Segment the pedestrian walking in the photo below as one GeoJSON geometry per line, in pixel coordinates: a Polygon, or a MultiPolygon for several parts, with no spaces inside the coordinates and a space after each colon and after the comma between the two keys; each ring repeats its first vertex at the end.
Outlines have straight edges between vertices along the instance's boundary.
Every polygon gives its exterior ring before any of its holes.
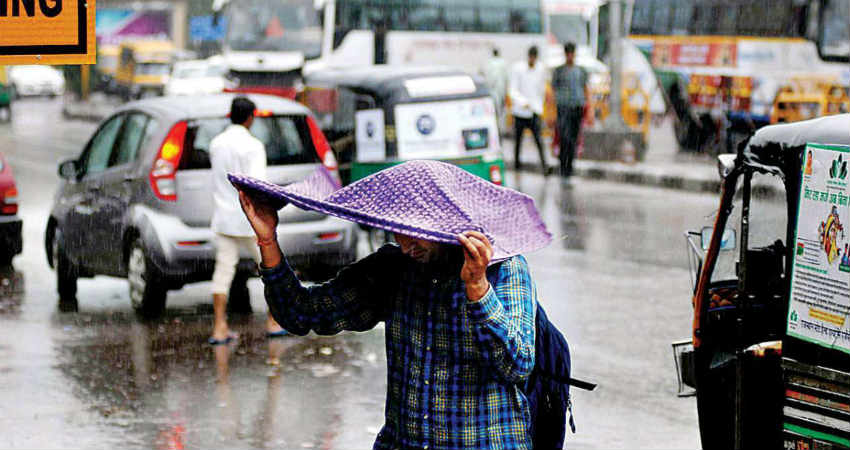
{"type": "Polygon", "coordinates": [[[559,151],[560,171],[562,177],[567,178],[573,174],[573,161],[575,156],[578,138],[588,99],[590,98],[587,83],[587,74],[585,70],[575,64],[575,43],[569,42],[564,45],[565,63],[554,70],[552,78],[552,86],[556,99],[558,132],[560,137],[559,151]]]}
{"type": "MultiPolygon", "coordinates": [[[[216,254],[215,267],[212,280],[212,291],[214,311],[214,324],[209,343],[213,345],[229,343],[239,336],[229,329],[226,312],[227,294],[235,275],[241,252],[249,254],[259,263],[259,255],[252,227],[242,213],[237,191],[228,180],[227,173],[241,173],[260,179],[266,179],[267,157],[264,144],[250,133],[254,118],[255,104],[247,97],[237,97],[232,100],[230,115],[231,125],[211,140],[209,147],[212,180],[214,209],[210,226],[215,234],[216,254]]],[[[266,322],[267,337],[277,337],[286,334],[269,313],[266,322]]]]}
{"type": "Polygon", "coordinates": [[[484,74],[487,85],[494,100],[500,130],[505,128],[505,102],[509,80],[507,63],[500,55],[499,48],[493,48],[491,57],[488,61],[486,65],[484,74]]]}
{"type": "Polygon", "coordinates": [[[539,155],[544,176],[547,175],[547,167],[543,147],[540,136],[540,124],[544,106],[546,74],[542,64],[538,64],[538,50],[536,46],[532,46],[528,51],[527,61],[520,61],[514,64],[511,72],[510,83],[510,90],[511,106],[515,132],[514,155],[515,159],[514,163],[517,170],[521,167],[520,151],[524,130],[529,129],[532,133],[539,155]]]}
{"type": "Polygon", "coordinates": [[[385,322],[388,377],[385,422],[376,439],[374,449],[531,449],[529,404],[522,388],[535,362],[535,328],[536,288],[523,253],[546,246],[552,238],[527,196],[492,184],[449,164],[435,161],[412,161],[385,170],[330,194],[315,186],[321,175],[293,185],[283,187],[232,176],[239,188],[243,208],[256,233],[262,256],[261,274],[266,287],[266,299],[277,320],[293,334],[335,334],[344,330],[365,331],[385,322]],[[287,263],[276,238],[277,208],[287,200],[298,206],[393,231],[397,243],[387,244],[371,255],[342,269],[336,277],[321,285],[303,286],[287,263]],[[269,199],[281,199],[278,204],[269,203],[269,199]]]}

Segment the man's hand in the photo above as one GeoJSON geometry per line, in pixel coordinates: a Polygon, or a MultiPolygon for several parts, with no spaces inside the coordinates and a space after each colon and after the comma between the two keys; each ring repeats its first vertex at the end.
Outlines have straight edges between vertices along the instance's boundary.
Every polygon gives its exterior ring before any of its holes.
{"type": "Polygon", "coordinates": [[[486,277],[486,271],[493,254],[492,246],[486,236],[479,232],[474,231],[470,231],[458,235],[458,239],[461,244],[464,251],[464,263],[461,270],[461,277],[465,285],[467,298],[471,301],[478,301],[485,296],[490,287],[489,283],[486,277]]]}
{"type": "Polygon", "coordinates": [[[279,218],[276,209],[266,203],[253,199],[243,191],[239,189],[239,198],[243,211],[255,232],[259,241],[268,241],[274,239],[279,218]]]}

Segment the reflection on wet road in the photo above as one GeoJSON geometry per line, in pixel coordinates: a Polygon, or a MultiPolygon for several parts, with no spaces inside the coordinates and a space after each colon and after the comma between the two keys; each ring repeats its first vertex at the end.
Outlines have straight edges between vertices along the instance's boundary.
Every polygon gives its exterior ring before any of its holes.
{"type": "MultiPolygon", "coordinates": [[[[79,312],[58,312],[54,273],[47,265],[43,247],[43,232],[57,180],[55,163],[77,155],[95,125],[62,120],[59,102],[37,99],[17,102],[12,125],[0,125],[0,147],[17,174],[24,227],[24,252],[0,276],[0,448],[311,448],[352,450],[369,449],[382,423],[386,380],[383,329],[328,337],[289,337],[268,341],[262,329],[265,307],[260,280],[249,281],[254,315],[234,317],[232,324],[241,337],[233,345],[212,347],[206,344],[212,320],[208,283],[198,283],[169,293],[166,317],[145,323],[132,314],[125,280],[103,277],[79,281],[79,312]],[[280,367],[266,363],[270,355],[279,355],[280,367]]],[[[698,436],[694,399],[678,399],[670,343],[690,334],[690,290],[682,231],[701,227],[716,205],[714,196],[577,180],[565,188],[556,177],[509,173],[506,182],[534,197],[556,242],[528,257],[539,292],[550,317],[570,340],[575,375],[601,384],[594,394],[574,390],[578,434],[567,437],[569,448],[697,448],[698,436]]]]}

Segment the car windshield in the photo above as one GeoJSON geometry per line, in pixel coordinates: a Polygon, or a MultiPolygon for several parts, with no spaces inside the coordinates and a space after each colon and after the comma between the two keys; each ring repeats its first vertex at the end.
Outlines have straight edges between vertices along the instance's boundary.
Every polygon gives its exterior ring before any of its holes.
{"type": "MultiPolygon", "coordinates": [[[[250,130],[252,135],[256,137],[264,144],[267,155],[267,162],[268,166],[279,165],[315,163],[320,162],[312,142],[305,116],[274,116],[272,117],[256,117],[250,130]]],[[[226,118],[213,118],[193,120],[188,129],[184,146],[185,151],[180,165],[180,169],[210,169],[209,158],[209,145],[212,139],[226,129],[232,123],[226,118]]]]}
{"type": "Polygon", "coordinates": [[[185,67],[179,67],[175,68],[173,75],[176,78],[181,78],[186,79],[218,76],[222,75],[222,71],[220,68],[211,66],[189,66],[185,67]]]}
{"type": "Polygon", "coordinates": [[[306,58],[314,58],[320,56],[321,42],[321,28],[319,20],[319,13],[314,7],[312,0],[247,0],[240,2],[235,2],[228,7],[229,24],[226,36],[226,46],[232,50],[243,51],[285,51],[302,52],[306,58]]]}
{"type": "Polygon", "coordinates": [[[565,43],[572,42],[578,45],[588,45],[589,41],[588,34],[588,24],[581,15],[575,14],[557,14],[550,16],[550,28],[551,32],[559,42],[565,43]]]}
{"type": "Polygon", "coordinates": [[[170,68],[168,64],[164,63],[138,63],[136,66],[135,73],[139,75],[166,75],[170,72],[170,68]]]}

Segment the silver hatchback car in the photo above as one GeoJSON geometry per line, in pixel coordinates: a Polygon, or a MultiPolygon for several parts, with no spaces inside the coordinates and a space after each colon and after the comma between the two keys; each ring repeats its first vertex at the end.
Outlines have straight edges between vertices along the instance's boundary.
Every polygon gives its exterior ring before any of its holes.
{"type": "MultiPolygon", "coordinates": [[[[184,284],[211,279],[215,257],[214,239],[210,226],[212,211],[211,171],[208,150],[210,140],[230,124],[228,115],[233,95],[223,94],[208,96],[146,99],[124,105],[102,123],[86,145],[78,159],[61,162],[58,172],[62,179],[45,231],[45,246],[49,264],[56,270],[60,309],[76,310],[77,278],[98,275],[124,277],[129,280],[129,297],[134,308],[144,316],[156,316],[164,310],[168,290],[181,288],[184,284]]],[[[322,164],[336,171],[336,158],[307,108],[296,103],[273,96],[249,95],[258,107],[251,132],[265,144],[268,157],[268,176],[271,183],[286,184],[302,179],[322,164]]],[[[290,207],[280,210],[279,241],[290,262],[308,278],[319,279],[356,258],[357,225],[320,214],[290,207]]],[[[245,281],[256,270],[250,255],[243,255],[237,280],[245,281]]]]}

